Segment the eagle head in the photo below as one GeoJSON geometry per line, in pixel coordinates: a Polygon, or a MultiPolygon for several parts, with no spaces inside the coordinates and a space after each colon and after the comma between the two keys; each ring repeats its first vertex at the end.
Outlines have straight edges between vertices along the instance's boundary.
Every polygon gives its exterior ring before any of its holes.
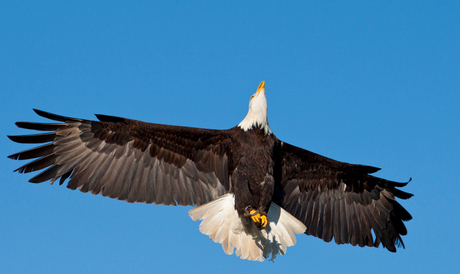
{"type": "Polygon", "coordinates": [[[245,131],[247,131],[251,129],[255,126],[264,130],[267,135],[272,133],[269,127],[267,113],[267,104],[265,90],[265,83],[263,80],[259,85],[259,86],[256,92],[251,96],[249,104],[249,108],[248,112],[246,116],[243,120],[238,126],[245,131]]]}

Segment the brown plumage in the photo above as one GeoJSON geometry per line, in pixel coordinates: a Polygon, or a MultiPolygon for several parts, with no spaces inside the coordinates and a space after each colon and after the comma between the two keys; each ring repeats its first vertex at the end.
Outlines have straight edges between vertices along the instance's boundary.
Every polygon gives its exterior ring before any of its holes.
{"type": "Polygon", "coordinates": [[[284,254],[286,247],[295,243],[294,232],[316,236],[328,242],[334,239],[337,244],[349,243],[353,245],[377,247],[381,244],[389,250],[394,252],[399,243],[404,247],[401,236],[407,233],[403,221],[411,220],[411,216],[394,198],[406,199],[413,196],[396,188],[407,185],[382,179],[369,175],[380,169],[372,167],[339,162],[279,141],[271,131],[267,122],[264,81],[251,99],[248,116],[237,126],[228,130],[214,130],[154,124],[111,116],[97,115],[98,121],[70,118],[35,110],[38,115],[61,123],[46,123],[16,122],[17,127],[47,132],[40,134],[8,137],[18,143],[47,143],[41,146],[8,156],[17,160],[37,159],[15,170],[22,173],[43,170],[29,181],[35,183],[58,180],[61,185],[68,179],[67,187],[126,201],[170,205],[191,205],[200,207],[189,212],[194,220],[203,219],[203,230],[211,239],[222,244],[226,253],[236,248],[237,254],[246,259],[259,260],[270,255],[284,254]],[[267,217],[270,224],[266,227],[256,221],[255,212],[267,217]],[[240,230],[230,227],[224,228],[226,218],[238,222],[240,230]],[[273,245],[266,234],[278,235],[273,245]],[[246,243],[258,238],[262,244],[246,243]],[[226,193],[234,194],[229,198],[223,198],[226,193]],[[284,225],[283,234],[277,226],[284,225]],[[229,206],[238,214],[233,216],[229,206]]]}

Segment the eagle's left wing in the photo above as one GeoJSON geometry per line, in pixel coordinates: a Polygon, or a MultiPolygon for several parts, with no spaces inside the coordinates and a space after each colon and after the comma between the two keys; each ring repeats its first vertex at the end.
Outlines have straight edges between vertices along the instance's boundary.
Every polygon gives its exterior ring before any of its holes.
{"type": "Polygon", "coordinates": [[[396,245],[404,245],[400,235],[406,235],[407,231],[403,222],[412,219],[411,215],[397,202],[395,198],[407,199],[414,195],[396,189],[407,184],[390,181],[369,175],[380,169],[368,166],[349,164],[333,160],[280,141],[277,148],[277,168],[275,172],[275,176],[277,183],[275,189],[274,201],[306,225],[306,234],[316,236],[329,243],[334,238],[337,244],[351,243],[353,245],[378,247],[380,243],[390,251],[396,252],[396,245]]]}

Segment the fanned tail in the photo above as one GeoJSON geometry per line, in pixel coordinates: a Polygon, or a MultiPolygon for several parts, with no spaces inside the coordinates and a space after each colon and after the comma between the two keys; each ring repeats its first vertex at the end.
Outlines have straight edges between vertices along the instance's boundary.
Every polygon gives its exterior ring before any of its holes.
{"type": "Polygon", "coordinates": [[[200,228],[200,232],[210,237],[214,242],[222,244],[223,249],[226,254],[231,255],[236,248],[235,254],[242,259],[261,261],[270,257],[273,262],[278,254],[284,255],[288,246],[293,246],[296,242],[295,234],[302,234],[306,229],[305,225],[279,206],[273,203],[271,205],[267,217],[269,224],[264,230],[258,230],[253,222],[248,218],[239,218],[237,211],[235,209],[234,198],[233,194],[225,194],[217,199],[189,211],[190,216],[194,221],[201,220],[200,228]]]}

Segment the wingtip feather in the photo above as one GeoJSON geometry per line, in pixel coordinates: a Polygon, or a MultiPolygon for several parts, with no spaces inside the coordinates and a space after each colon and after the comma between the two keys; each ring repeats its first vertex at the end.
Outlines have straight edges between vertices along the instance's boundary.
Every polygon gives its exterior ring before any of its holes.
{"type": "Polygon", "coordinates": [[[100,120],[98,121],[107,122],[122,122],[126,120],[126,118],[119,117],[115,116],[104,115],[100,114],[95,114],[95,116],[100,120]]]}
{"type": "Polygon", "coordinates": [[[38,115],[42,117],[57,121],[65,122],[68,121],[83,121],[82,119],[78,119],[54,114],[40,110],[36,109],[33,109],[34,112],[38,115]]]}

